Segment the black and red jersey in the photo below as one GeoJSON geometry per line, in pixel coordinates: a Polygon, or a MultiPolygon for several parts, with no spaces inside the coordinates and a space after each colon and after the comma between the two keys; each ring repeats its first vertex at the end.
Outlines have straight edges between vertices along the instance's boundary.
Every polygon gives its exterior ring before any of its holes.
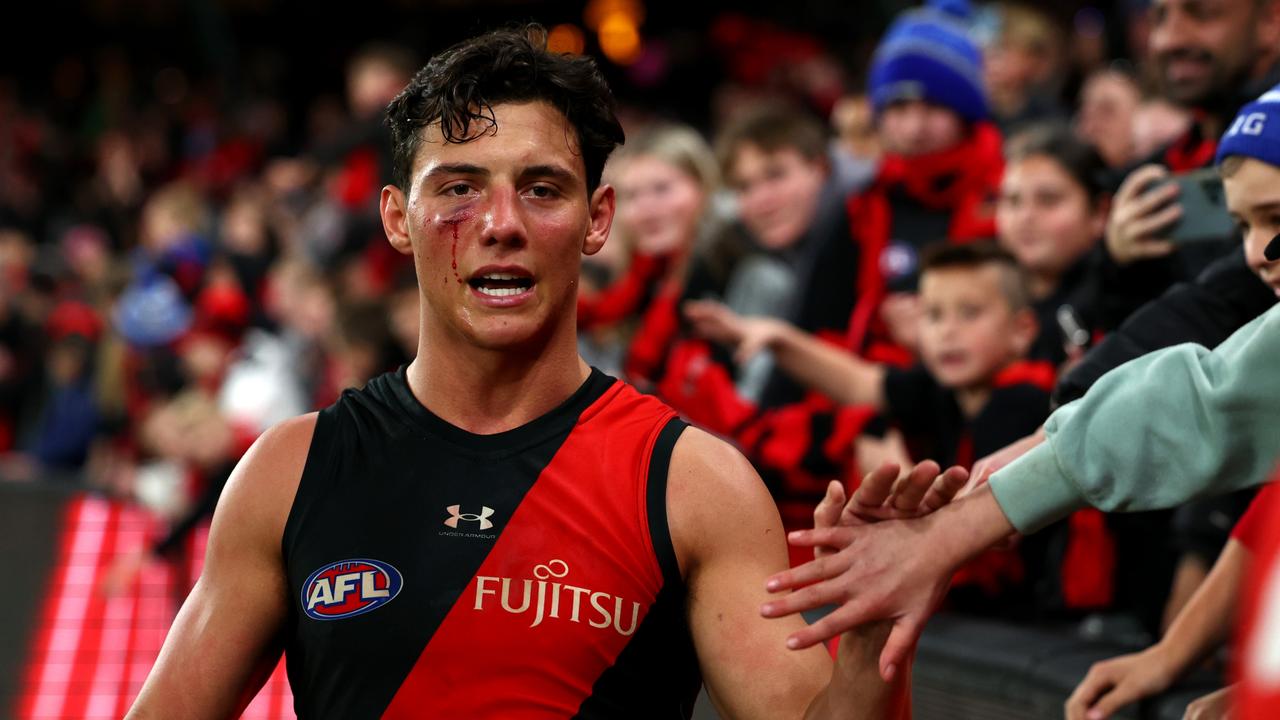
{"type": "Polygon", "coordinates": [[[321,412],[282,542],[290,595],[286,658],[299,718],[636,718],[689,716],[701,682],[685,617],[685,591],[666,524],[666,472],[674,443],[685,425],[663,404],[596,370],[561,407],[521,427],[494,435],[474,435],[437,418],[414,398],[402,369],[375,379],[321,412]]]}

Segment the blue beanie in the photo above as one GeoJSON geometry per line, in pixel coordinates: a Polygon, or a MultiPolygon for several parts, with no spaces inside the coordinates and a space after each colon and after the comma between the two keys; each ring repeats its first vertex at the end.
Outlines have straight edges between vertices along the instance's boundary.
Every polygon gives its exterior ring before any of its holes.
{"type": "Polygon", "coordinates": [[[988,108],[982,76],[981,51],[970,35],[967,23],[972,14],[967,0],[930,0],[925,7],[905,13],[892,24],[873,57],[869,77],[869,91],[873,108],[877,114],[892,102],[903,100],[923,100],[949,108],[969,122],[988,118],[988,108]]]}
{"type": "Polygon", "coordinates": [[[1215,162],[1220,164],[1227,156],[1237,155],[1253,158],[1280,168],[1280,85],[1276,85],[1257,99],[1243,107],[1219,142],[1216,153],[1215,162]]]}

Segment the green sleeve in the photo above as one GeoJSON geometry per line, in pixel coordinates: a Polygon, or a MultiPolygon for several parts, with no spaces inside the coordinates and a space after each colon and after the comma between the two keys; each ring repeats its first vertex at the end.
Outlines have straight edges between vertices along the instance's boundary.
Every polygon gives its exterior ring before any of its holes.
{"type": "Polygon", "coordinates": [[[1022,533],[1033,532],[1081,507],[1092,506],[1105,511],[1136,511],[1172,507],[1200,496],[1219,494],[1264,482],[1280,457],[1280,304],[1236,332],[1213,351],[1189,343],[1155,351],[1114,369],[1098,380],[1083,398],[1057,409],[1045,425],[1047,441],[992,476],[990,483],[995,497],[1012,524],[1022,533]]]}

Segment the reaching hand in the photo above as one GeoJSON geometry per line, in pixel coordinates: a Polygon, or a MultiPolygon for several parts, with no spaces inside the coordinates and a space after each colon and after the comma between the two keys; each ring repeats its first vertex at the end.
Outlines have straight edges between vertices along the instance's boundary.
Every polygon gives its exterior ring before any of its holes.
{"type": "Polygon", "coordinates": [[[1113,260],[1121,266],[1135,261],[1166,256],[1174,251],[1175,245],[1160,237],[1182,214],[1182,206],[1177,202],[1178,188],[1173,182],[1154,188],[1159,181],[1168,177],[1168,171],[1160,165],[1149,164],[1141,167],[1130,174],[1117,190],[1105,232],[1106,247],[1113,260]]]}
{"type": "MultiPolygon", "coordinates": [[[[851,498],[846,502],[844,487],[838,480],[829,483],[826,494],[815,510],[815,529],[856,526],[892,519],[912,518],[928,514],[948,504],[965,484],[967,473],[963,468],[953,467],[943,474],[932,460],[917,464],[907,475],[903,475],[896,463],[885,463],[867,475],[851,498]]],[[[815,556],[819,557],[836,552],[839,548],[815,545],[815,556]]]]}
{"type": "Polygon", "coordinates": [[[1174,679],[1157,645],[1141,652],[1121,656],[1094,664],[1066,702],[1064,709],[1067,720],[1103,720],[1126,705],[1159,693],[1167,689],[1174,679]]]}
{"type": "Polygon", "coordinates": [[[788,646],[795,649],[805,648],[875,620],[888,619],[894,624],[881,656],[881,676],[890,683],[909,655],[928,616],[945,591],[952,570],[951,561],[931,550],[920,531],[921,518],[948,504],[965,481],[968,473],[958,466],[942,473],[936,464],[926,460],[900,480],[897,466],[888,464],[869,474],[843,509],[835,526],[828,524],[840,497],[829,487],[828,496],[815,512],[815,530],[794,532],[788,537],[793,545],[816,547],[816,560],[768,579],[767,589],[773,593],[801,588],[763,606],[762,615],[778,617],[834,604],[840,605],[834,612],[788,638],[788,646]]]}
{"type": "Polygon", "coordinates": [[[777,340],[785,330],[786,323],[777,319],[764,317],[743,317],[723,304],[715,301],[687,301],[683,307],[684,316],[692,323],[694,331],[700,336],[724,345],[734,350],[735,361],[741,364],[767,348],[777,340]]]}

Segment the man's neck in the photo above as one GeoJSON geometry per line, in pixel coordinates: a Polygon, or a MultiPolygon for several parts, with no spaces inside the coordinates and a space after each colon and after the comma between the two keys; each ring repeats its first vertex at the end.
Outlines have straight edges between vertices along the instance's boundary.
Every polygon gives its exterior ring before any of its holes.
{"type": "Polygon", "coordinates": [[[553,410],[577,391],[590,374],[590,369],[578,354],[574,334],[569,332],[568,343],[562,337],[531,348],[494,350],[479,348],[458,338],[427,337],[433,333],[421,332],[418,355],[407,369],[408,384],[416,399],[430,411],[450,424],[475,434],[495,434],[521,426],[553,410]]]}

